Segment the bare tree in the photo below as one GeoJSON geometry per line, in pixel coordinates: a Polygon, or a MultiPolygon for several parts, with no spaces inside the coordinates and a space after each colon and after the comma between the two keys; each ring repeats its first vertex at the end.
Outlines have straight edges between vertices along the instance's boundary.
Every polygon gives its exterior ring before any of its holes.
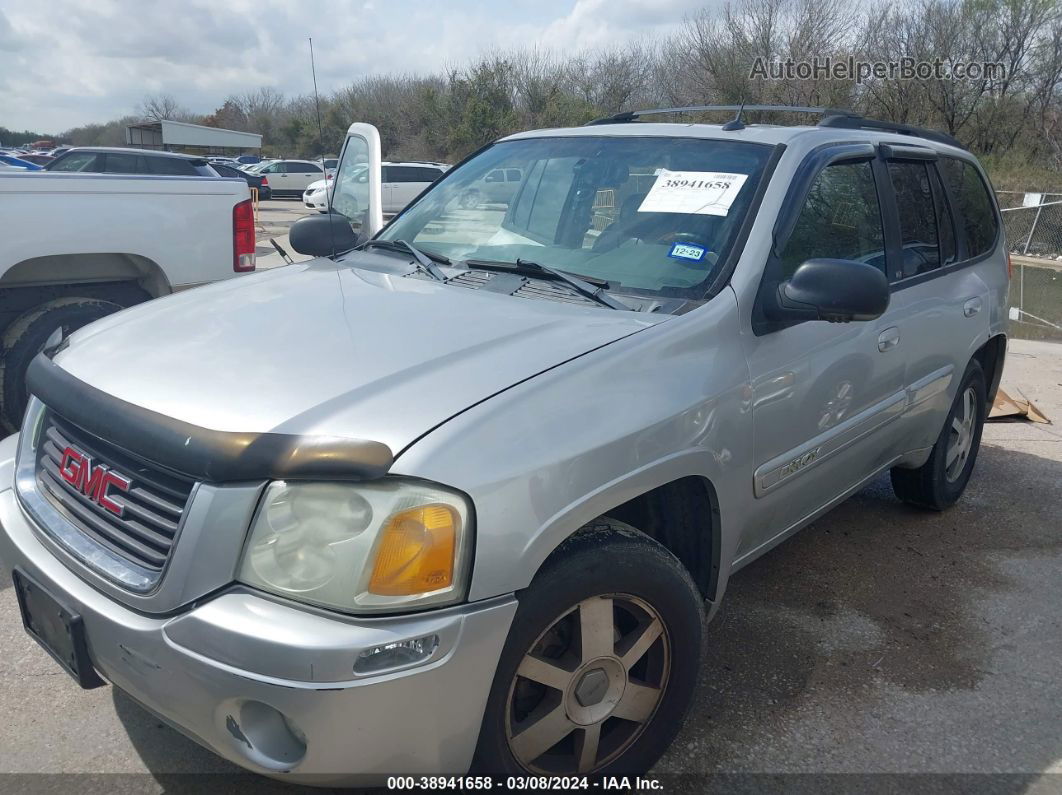
{"type": "Polygon", "coordinates": [[[166,120],[183,121],[188,120],[192,115],[188,110],[181,106],[175,97],[170,94],[162,93],[153,95],[145,95],[137,109],[138,114],[145,120],[156,121],[166,120]]]}

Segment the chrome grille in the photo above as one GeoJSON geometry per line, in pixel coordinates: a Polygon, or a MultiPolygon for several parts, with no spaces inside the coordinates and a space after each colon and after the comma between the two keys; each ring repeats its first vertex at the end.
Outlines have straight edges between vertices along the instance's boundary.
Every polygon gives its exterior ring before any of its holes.
{"type": "Polygon", "coordinates": [[[86,432],[49,411],[45,416],[37,448],[36,476],[42,495],[86,537],[138,568],[154,575],[156,581],[171,554],[175,538],[195,484],[193,480],[172,473],[116,447],[86,432]],[[114,491],[107,497],[123,508],[121,517],[103,507],[61,476],[60,467],[67,447],[89,456],[94,466],[103,465],[131,480],[128,491],[114,491]]]}

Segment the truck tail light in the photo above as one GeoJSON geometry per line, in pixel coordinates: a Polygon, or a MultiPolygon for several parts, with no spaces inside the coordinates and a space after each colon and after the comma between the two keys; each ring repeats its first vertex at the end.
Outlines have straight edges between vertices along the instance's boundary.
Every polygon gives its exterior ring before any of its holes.
{"type": "Polygon", "coordinates": [[[1007,268],[1008,280],[1012,279],[1013,275],[1013,264],[1010,252],[1007,255],[1007,268]]]}
{"type": "Polygon", "coordinates": [[[250,272],[255,270],[255,230],[253,209],[251,199],[238,202],[233,209],[233,268],[235,272],[250,272]]]}

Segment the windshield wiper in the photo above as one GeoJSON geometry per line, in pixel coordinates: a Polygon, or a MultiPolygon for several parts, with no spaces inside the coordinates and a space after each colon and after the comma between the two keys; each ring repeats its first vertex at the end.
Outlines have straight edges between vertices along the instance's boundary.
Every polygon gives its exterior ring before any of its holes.
{"type": "Polygon", "coordinates": [[[526,275],[543,276],[563,282],[579,294],[599,304],[613,309],[630,311],[629,307],[608,295],[604,290],[609,283],[595,279],[591,280],[535,262],[518,258],[515,263],[472,259],[464,261],[464,265],[471,269],[492,270],[522,273],[526,275]]]}
{"type": "Polygon", "coordinates": [[[419,268],[427,273],[436,280],[445,282],[447,278],[435,263],[437,262],[446,265],[452,265],[450,259],[440,254],[424,252],[408,242],[403,240],[388,240],[374,239],[366,242],[360,248],[364,250],[370,248],[381,248],[391,251],[411,254],[419,268]]]}

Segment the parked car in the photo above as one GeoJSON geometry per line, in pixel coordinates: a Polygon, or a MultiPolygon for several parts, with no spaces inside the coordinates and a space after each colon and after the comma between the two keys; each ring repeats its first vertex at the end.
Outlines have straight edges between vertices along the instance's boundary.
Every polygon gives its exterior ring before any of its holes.
{"type": "Polygon", "coordinates": [[[252,173],[259,173],[264,168],[270,164],[278,161],[271,159],[266,159],[252,164],[242,164],[239,169],[252,173]]]}
{"type": "MultiPolygon", "coordinates": [[[[679,732],[700,672],[704,620],[716,613],[731,575],[886,471],[900,500],[939,511],[959,501],[975,466],[982,425],[1004,366],[1009,268],[997,204],[975,157],[943,134],[829,110],[817,127],[643,123],[631,112],[579,128],[519,133],[489,145],[447,173],[383,229],[379,133],[368,124],[351,125],[337,173],[337,206],[348,180],[358,213],[304,216],[289,231],[292,248],[317,258],[243,280],[238,291],[219,284],[125,312],[71,337],[67,347],[32,364],[32,399],[20,435],[0,443],[0,553],[30,632],[86,688],[108,681],[237,765],[288,781],[366,785],[391,773],[532,776],[589,789],[591,777],[644,773],[679,732]],[[496,169],[520,169],[524,177],[507,208],[459,209],[460,197],[496,169]],[[913,240],[936,244],[934,268],[908,276],[900,247],[913,240]],[[884,250],[883,268],[858,260],[884,250]]],[[[763,660],[765,678],[786,677],[782,656],[763,660]]]]}
{"type": "Polygon", "coordinates": [[[261,161],[260,157],[256,155],[241,155],[236,158],[240,163],[247,164],[253,164],[257,163],[261,161]]]}
{"type": "Polygon", "coordinates": [[[320,163],[302,160],[279,160],[270,163],[255,172],[267,176],[274,197],[285,196],[301,197],[306,188],[313,182],[321,178],[324,172],[320,163]]]}
{"type": "MultiPolygon", "coordinates": [[[[387,162],[382,164],[382,181],[383,213],[394,214],[399,212],[411,201],[445,173],[450,165],[441,163],[412,162],[396,163],[387,162]]],[[[303,202],[306,207],[327,213],[326,186],[330,184],[331,178],[314,182],[304,191],[303,202]]],[[[366,179],[366,174],[362,173],[361,178],[366,179]]]]}
{"type": "Polygon", "coordinates": [[[5,154],[0,154],[0,165],[3,165],[10,169],[26,171],[38,171],[42,170],[42,166],[25,159],[25,155],[16,156],[5,154]]]}
{"type": "Polygon", "coordinates": [[[461,205],[467,208],[474,208],[484,202],[501,203],[508,204],[515,194],[517,189],[523,180],[523,171],[519,168],[508,168],[506,169],[495,169],[486,174],[480,182],[466,190],[460,199],[461,205]]]}
{"type": "Polygon", "coordinates": [[[68,151],[73,147],[67,146],[61,146],[54,149],[47,153],[52,157],[56,158],[68,151]]]}
{"type": "Polygon", "coordinates": [[[130,174],[215,177],[219,176],[203,157],[151,150],[109,147],[77,147],[71,149],[45,166],[46,171],[55,172],[130,174]]]}
{"type": "Polygon", "coordinates": [[[0,211],[4,232],[0,255],[0,433],[19,426],[27,400],[25,375],[32,359],[42,350],[53,350],[80,327],[122,308],[205,283],[226,279],[255,269],[255,234],[247,184],[235,180],[139,175],[108,176],[42,171],[34,174],[0,172],[0,211]]]}
{"type": "Polygon", "coordinates": [[[227,164],[216,162],[212,162],[211,166],[221,177],[238,178],[243,179],[249,186],[257,189],[260,200],[267,200],[271,198],[271,189],[266,176],[246,172],[227,164]]]}
{"type": "Polygon", "coordinates": [[[327,189],[331,184],[333,176],[329,175],[324,179],[318,180],[310,184],[303,193],[303,204],[309,209],[315,209],[322,213],[326,213],[328,200],[327,189]]]}
{"type": "Polygon", "coordinates": [[[20,156],[20,159],[42,167],[51,162],[54,158],[47,154],[35,153],[25,154],[20,156]]]}

